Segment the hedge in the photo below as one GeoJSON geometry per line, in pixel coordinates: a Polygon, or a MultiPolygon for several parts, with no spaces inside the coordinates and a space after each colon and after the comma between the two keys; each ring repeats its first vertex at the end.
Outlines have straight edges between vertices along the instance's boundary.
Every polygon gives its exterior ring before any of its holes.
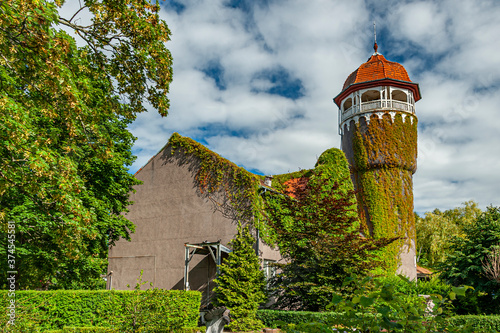
{"type": "MultiPolygon", "coordinates": [[[[257,317],[263,322],[266,327],[276,328],[276,322],[280,321],[289,324],[293,324],[297,325],[312,322],[335,322],[335,319],[340,317],[343,314],[332,312],[317,312],[295,311],[263,310],[258,310],[257,317]]],[[[451,325],[455,327],[466,326],[473,327],[475,332],[500,332],[500,315],[464,315],[462,316],[455,316],[447,318],[446,321],[451,325]]]]}
{"type": "MultiPolygon", "coordinates": [[[[201,294],[196,291],[186,291],[151,289],[143,291],[135,290],[131,291],[101,290],[96,291],[80,290],[34,291],[17,291],[15,295],[16,305],[16,328],[21,331],[36,331],[62,330],[67,333],[69,328],[79,328],[81,332],[110,332],[109,329],[116,329],[121,332],[136,331],[165,331],[180,330],[186,327],[196,327],[198,322],[201,294]],[[91,330],[82,331],[83,327],[91,330]]],[[[7,314],[8,291],[0,291],[0,309],[1,313],[7,314]]],[[[8,316],[2,315],[0,321],[0,328],[11,327],[7,324],[8,316]]]]}
{"type": "Polygon", "coordinates": [[[276,328],[276,322],[280,321],[289,324],[300,324],[312,322],[332,322],[341,315],[333,312],[319,312],[297,311],[264,310],[257,310],[257,318],[263,322],[266,327],[271,327],[276,328]]]}
{"type": "Polygon", "coordinates": [[[52,330],[46,332],[48,333],[119,333],[119,331],[111,328],[99,327],[64,327],[63,329],[59,330],[52,330]]]}
{"type": "Polygon", "coordinates": [[[453,326],[457,326],[466,325],[470,327],[473,327],[475,331],[484,332],[500,332],[500,315],[461,315],[459,316],[454,316],[447,319],[448,322],[453,326]]]}

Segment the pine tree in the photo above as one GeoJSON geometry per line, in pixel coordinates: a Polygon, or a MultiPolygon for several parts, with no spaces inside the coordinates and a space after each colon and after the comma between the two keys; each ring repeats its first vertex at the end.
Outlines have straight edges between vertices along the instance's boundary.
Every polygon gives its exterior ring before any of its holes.
{"type": "Polygon", "coordinates": [[[266,285],[264,273],[260,268],[260,262],[252,246],[255,241],[250,232],[248,226],[244,228],[239,223],[237,237],[231,241],[232,251],[220,267],[220,274],[215,281],[216,285],[214,290],[216,294],[216,298],[214,302],[216,306],[224,306],[231,310],[231,321],[229,328],[233,331],[250,331],[262,329],[263,325],[261,321],[256,318],[256,312],[260,304],[266,301],[265,285],[266,285]]]}

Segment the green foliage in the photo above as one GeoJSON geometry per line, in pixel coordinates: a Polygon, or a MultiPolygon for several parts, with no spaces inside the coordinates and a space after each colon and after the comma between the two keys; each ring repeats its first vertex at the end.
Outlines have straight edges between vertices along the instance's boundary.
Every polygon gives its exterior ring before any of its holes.
{"type": "Polygon", "coordinates": [[[498,294],[499,284],[487,278],[483,271],[482,262],[493,248],[500,242],[500,208],[494,207],[488,207],[486,211],[479,216],[475,221],[463,227],[464,237],[455,236],[451,239],[450,246],[451,253],[447,257],[441,268],[441,278],[451,284],[456,285],[464,284],[471,285],[476,290],[466,299],[475,301],[462,304],[462,307],[457,308],[457,313],[463,314],[497,313],[500,306],[500,295],[498,294]],[[481,293],[488,293],[486,296],[481,293]]]}
{"type": "MultiPolygon", "coordinates": [[[[282,327],[287,332],[295,331],[306,332],[311,332],[311,323],[315,323],[315,327],[321,327],[324,332],[332,332],[332,327],[339,327],[340,319],[343,315],[342,313],[332,312],[317,312],[295,311],[263,310],[259,310],[257,313],[258,318],[263,321],[265,326],[275,328],[282,327]]],[[[466,331],[466,327],[473,328],[473,332],[482,332],[487,333],[500,331],[500,315],[483,316],[471,315],[462,316],[442,317],[442,327],[448,327],[448,332],[462,332],[466,331]]],[[[369,320],[373,320],[375,316],[369,313],[365,313],[363,317],[369,320]]],[[[428,327],[426,332],[435,332],[428,327]]],[[[407,327],[408,331],[412,332],[411,327],[407,327]]],[[[356,314],[361,317],[362,313],[356,314]]]]}
{"type": "Polygon", "coordinates": [[[486,333],[495,332],[500,332],[500,315],[491,315],[487,316],[483,315],[465,315],[461,316],[456,316],[445,319],[449,325],[453,327],[458,327],[465,326],[474,328],[474,332],[482,332],[486,333]]]}
{"type": "MultiPolygon", "coordinates": [[[[345,298],[340,295],[334,296],[330,308],[343,314],[337,323],[347,329],[360,329],[361,331],[378,332],[383,329],[389,332],[440,332],[444,330],[451,332],[473,332],[466,327],[453,327],[446,322],[445,317],[446,310],[457,296],[465,296],[465,292],[469,287],[454,288],[446,297],[438,294],[429,296],[435,306],[431,308],[423,297],[408,298],[407,295],[396,291],[393,285],[383,283],[375,279],[366,278],[361,281],[355,277],[346,280],[346,284],[353,284],[356,288],[353,294],[345,298]]],[[[400,276],[407,283],[412,283],[405,278],[400,276]]]]}
{"type": "MultiPolygon", "coordinates": [[[[129,291],[68,291],[64,290],[52,291],[16,291],[16,328],[21,332],[42,332],[53,329],[62,329],[66,327],[100,327],[119,330],[121,332],[135,332],[139,330],[156,330],[161,329],[166,331],[180,329],[184,327],[196,327],[199,314],[201,294],[195,291],[178,291],[170,290],[151,289],[144,291],[137,290],[129,291]]],[[[9,299],[7,291],[0,291],[0,310],[6,314],[6,306],[9,299]]],[[[0,328],[7,329],[6,316],[2,316],[0,323],[0,328]]]]}
{"type": "Polygon", "coordinates": [[[253,248],[255,240],[250,233],[248,226],[242,229],[241,224],[238,227],[238,233],[234,239],[230,243],[232,250],[228,257],[220,266],[220,275],[215,279],[216,287],[213,289],[216,294],[214,302],[216,306],[224,306],[230,309],[231,323],[227,326],[234,331],[246,331],[259,330],[263,327],[261,321],[256,318],[256,312],[260,304],[264,303],[267,299],[265,291],[265,278],[264,273],[260,268],[259,260],[253,248]]]}
{"type": "Polygon", "coordinates": [[[99,333],[118,333],[119,331],[114,329],[102,327],[65,327],[61,330],[51,330],[46,332],[49,333],[99,333]]]}
{"type": "Polygon", "coordinates": [[[271,283],[276,292],[277,301],[275,307],[280,308],[316,311],[322,309],[330,302],[332,294],[340,289],[344,279],[353,273],[364,274],[380,264],[374,251],[390,243],[394,239],[384,239],[374,240],[362,237],[360,233],[356,210],[356,202],[350,178],[348,165],[342,152],[333,148],[322,155],[314,171],[309,171],[309,178],[301,178],[300,186],[291,186],[282,196],[269,191],[265,195],[268,223],[276,233],[281,254],[290,262],[286,264],[278,265],[281,271],[271,283]]]}
{"type": "Polygon", "coordinates": [[[272,232],[264,222],[262,215],[263,203],[259,191],[260,182],[259,177],[249,172],[208,149],[199,143],[187,137],[183,137],[177,133],[174,133],[169,140],[168,144],[171,148],[172,154],[177,153],[183,154],[190,157],[194,156],[199,164],[195,177],[198,189],[202,195],[206,195],[214,204],[215,209],[234,221],[241,221],[245,223],[250,223],[259,229],[261,237],[271,243],[273,243],[273,236],[272,232]]]}
{"type": "Polygon", "coordinates": [[[420,295],[425,295],[438,294],[444,296],[448,295],[452,290],[452,286],[439,279],[438,277],[434,277],[427,281],[421,280],[409,282],[403,279],[398,276],[389,276],[385,277],[380,277],[376,279],[383,284],[390,284],[394,286],[394,291],[411,296],[420,295]]]}
{"type": "Polygon", "coordinates": [[[403,246],[409,243],[409,239],[415,240],[415,224],[413,212],[413,200],[412,175],[416,169],[417,147],[417,119],[413,118],[412,122],[409,116],[403,118],[402,113],[397,112],[393,120],[387,113],[380,119],[374,114],[364,127],[363,121],[352,128],[352,155],[350,159],[354,181],[357,185],[357,193],[359,217],[365,235],[377,238],[386,238],[399,237],[396,241],[384,248],[383,254],[389,272],[395,272],[400,263],[399,254],[403,246]]]}
{"type": "MultiPolygon", "coordinates": [[[[166,95],[172,74],[170,53],[164,46],[170,35],[166,24],[158,18],[159,7],[145,0],[87,0],[79,2],[82,8],[90,14],[92,20],[87,26],[80,25],[78,13],[70,20],[59,16],[58,9],[64,1],[13,0],[0,2],[0,133],[0,239],[0,254],[5,257],[6,225],[9,220],[16,223],[16,270],[24,272],[17,277],[18,289],[33,288],[99,288],[98,276],[105,272],[107,248],[121,237],[127,238],[134,225],[124,217],[131,188],[139,182],[126,169],[135,160],[130,151],[134,138],[126,128],[149,103],[163,115],[167,115],[168,101],[166,95]],[[61,25],[71,29],[85,41],[86,47],[77,47],[74,37],[62,30],[61,25]]],[[[5,260],[2,264],[2,272],[8,271],[5,260]]]]}
{"type": "Polygon", "coordinates": [[[263,322],[266,327],[270,327],[275,328],[280,327],[284,327],[289,324],[298,325],[313,322],[318,322],[322,323],[329,322],[335,322],[341,314],[334,312],[323,312],[301,311],[272,310],[271,310],[259,310],[257,313],[257,317],[263,322]]]}
{"type": "Polygon", "coordinates": [[[432,212],[425,213],[425,217],[415,216],[416,223],[417,243],[418,261],[420,265],[427,267],[437,267],[442,264],[446,257],[450,252],[451,239],[454,237],[464,237],[463,229],[471,224],[482,212],[478,207],[477,203],[471,201],[463,202],[463,207],[459,207],[442,212],[437,209],[432,212]]]}

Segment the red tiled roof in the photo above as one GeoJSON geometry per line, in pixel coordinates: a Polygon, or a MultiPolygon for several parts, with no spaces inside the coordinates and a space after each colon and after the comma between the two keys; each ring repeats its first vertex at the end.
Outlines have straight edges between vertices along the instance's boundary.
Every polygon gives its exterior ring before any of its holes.
{"type": "Polygon", "coordinates": [[[367,62],[361,65],[358,69],[351,73],[345,82],[342,91],[352,84],[376,80],[388,78],[403,81],[411,82],[406,70],[401,64],[386,60],[384,56],[378,53],[371,56],[367,62]]]}
{"type": "Polygon", "coordinates": [[[299,192],[305,188],[308,182],[309,178],[307,177],[301,177],[299,178],[294,178],[287,181],[283,184],[285,187],[285,191],[284,189],[285,194],[286,194],[296,199],[299,192]]]}
{"type": "Polygon", "coordinates": [[[349,75],[344,84],[341,93],[334,98],[335,103],[339,105],[340,101],[353,91],[358,89],[365,88],[382,84],[384,82],[390,82],[391,85],[404,87],[413,90],[415,101],[417,101],[421,98],[418,84],[412,82],[406,70],[401,64],[387,60],[383,55],[376,53],[371,56],[368,61],[364,63],[357,69],[349,75]]]}

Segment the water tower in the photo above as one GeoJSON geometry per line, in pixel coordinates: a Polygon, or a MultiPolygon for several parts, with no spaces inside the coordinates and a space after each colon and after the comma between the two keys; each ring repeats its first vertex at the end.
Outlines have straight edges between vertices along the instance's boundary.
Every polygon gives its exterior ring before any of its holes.
{"type": "Polygon", "coordinates": [[[347,77],[341,92],[333,99],[339,109],[339,133],[342,139],[341,146],[349,162],[353,181],[357,194],[359,215],[365,235],[376,238],[397,236],[402,238],[388,246],[383,253],[384,258],[389,265],[390,270],[407,276],[411,279],[416,279],[416,237],[413,207],[413,195],[412,176],[417,168],[417,118],[415,112],[415,102],[421,98],[418,84],[411,81],[405,69],[401,64],[386,60],[384,56],[377,52],[377,45],[375,42],[373,55],[357,69],[347,77]]]}

